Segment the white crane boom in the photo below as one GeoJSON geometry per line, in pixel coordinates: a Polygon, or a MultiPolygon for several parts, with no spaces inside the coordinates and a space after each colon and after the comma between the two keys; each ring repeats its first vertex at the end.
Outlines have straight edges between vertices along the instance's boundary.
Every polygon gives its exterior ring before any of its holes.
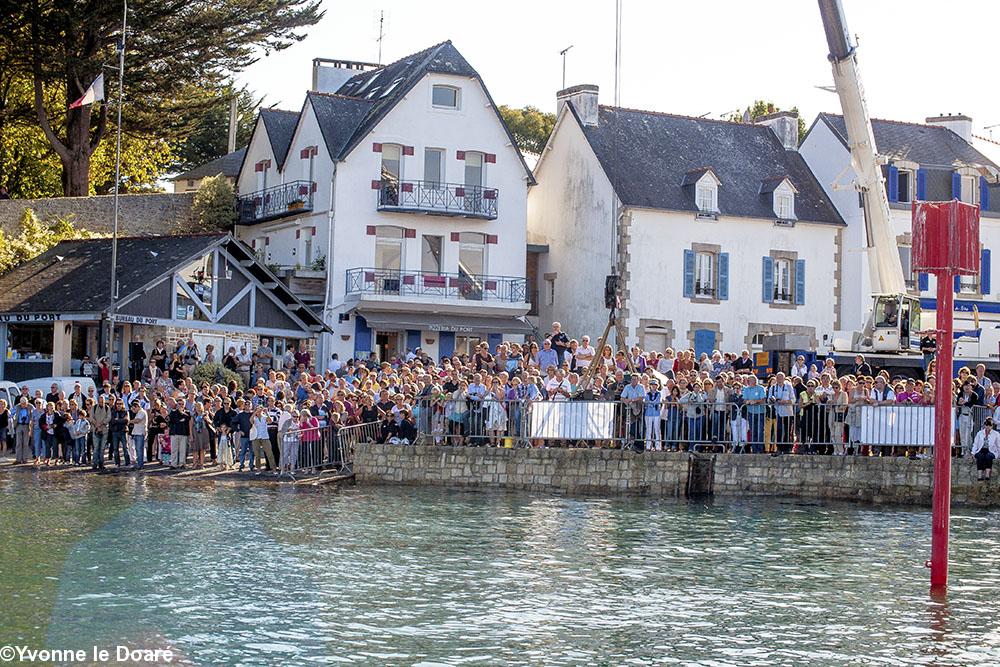
{"type": "Polygon", "coordinates": [[[856,175],[855,185],[861,196],[866,224],[867,251],[872,291],[877,294],[905,294],[906,287],[891,218],[886,189],[876,148],[873,131],[865,100],[855,48],[848,33],[840,0],[818,0],[830,53],[834,83],[841,103],[851,157],[851,163],[856,175]]]}

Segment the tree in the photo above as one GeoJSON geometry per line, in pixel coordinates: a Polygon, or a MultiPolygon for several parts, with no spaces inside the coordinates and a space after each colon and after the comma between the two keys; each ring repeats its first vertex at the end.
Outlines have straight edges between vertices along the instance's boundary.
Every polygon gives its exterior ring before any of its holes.
{"type": "Polygon", "coordinates": [[[236,223],[235,194],[233,188],[223,175],[203,178],[194,199],[192,209],[195,220],[195,228],[189,231],[203,232],[226,231],[236,223]]]}
{"type": "MultiPolygon", "coordinates": [[[[741,113],[735,113],[731,114],[729,120],[736,123],[747,122],[753,122],[763,116],[781,111],[773,102],[762,100],[755,100],[753,104],[749,106],[741,113]]],[[[800,143],[805,136],[806,132],[805,122],[800,115],[798,118],[798,136],[800,143]]],[[[793,107],[788,111],[798,114],[798,107],[793,107]]]]}
{"type": "Polygon", "coordinates": [[[555,124],[555,114],[545,113],[530,105],[522,108],[513,108],[501,104],[499,110],[504,121],[522,152],[540,155],[544,148],[555,124]]]}
{"type": "MultiPolygon", "coordinates": [[[[122,132],[134,136],[172,140],[184,130],[182,110],[210,106],[208,96],[191,99],[190,88],[217,89],[227,84],[232,73],[241,70],[269,51],[283,49],[304,37],[299,29],[316,24],[323,16],[318,0],[131,0],[125,71],[125,102],[122,132]]],[[[8,53],[17,71],[29,75],[33,89],[33,107],[38,124],[61,162],[63,191],[67,195],[88,195],[91,156],[100,145],[108,129],[109,105],[105,102],[70,110],[67,106],[82,95],[98,73],[108,72],[108,98],[116,94],[113,70],[105,67],[117,64],[117,47],[121,23],[121,2],[109,0],[32,0],[13,4],[0,39],[0,53],[8,53]]]]}
{"type": "Polygon", "coordinates": [[[197,107],[189,111],[182,111],[182,122],[187,128],[184,139],[177,148],[172,169],[179,171],[185,171],[224,155],[228,152],[228,137],[230,113],[230,100],[235,97],[237,101],[237,120],[236,147],[244,146],[248,143],[253,130],[256,117],[256,111],[261,101],[245,88],[237,90],[231,84],[214,91],[210,91],[212,99],[206,109],[197,107]]]}
{"type": "Polygon", "coordinates": [[[83,229],[76,229],[69,218],[59,219],[50,224],[43,224],[31,209],[26,209],[20,221],[20,231],[17,236],[9,237],[0,229],[0,274],[41,254],[63,240],[91,238],[95,235],[83,229]]]}

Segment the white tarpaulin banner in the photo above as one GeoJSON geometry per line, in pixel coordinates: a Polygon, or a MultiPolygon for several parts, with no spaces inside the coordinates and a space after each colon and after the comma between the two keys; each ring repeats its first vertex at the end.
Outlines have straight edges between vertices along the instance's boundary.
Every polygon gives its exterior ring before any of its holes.
{"type": "Polygon", "coordinates": [[[609,402],[575,401],[541,401],[531,404],[529,437],[533,439],[614,439],[614,425],[615,403],[609,402]]]}
{"type": "Polygon", "coordinates": [[[934,446],[934,406],[890,406],[882,405],[880,406],[865,406],[861,408],[860,440],[861,444],[878,445],[895,445],[934,446]]]}

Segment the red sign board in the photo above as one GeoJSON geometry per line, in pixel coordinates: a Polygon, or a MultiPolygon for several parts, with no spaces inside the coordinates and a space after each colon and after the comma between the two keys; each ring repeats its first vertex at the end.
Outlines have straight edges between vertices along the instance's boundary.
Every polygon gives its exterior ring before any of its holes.
{"type": "Polygon", "coordinates": [[[912,232],[912,265],[914,271],[934,273],[947,270],[959,274],[977,274],[980,270],[980,211],[978,206],[953,200],[943,202],[923,201],[913,202],[912,232]]]}

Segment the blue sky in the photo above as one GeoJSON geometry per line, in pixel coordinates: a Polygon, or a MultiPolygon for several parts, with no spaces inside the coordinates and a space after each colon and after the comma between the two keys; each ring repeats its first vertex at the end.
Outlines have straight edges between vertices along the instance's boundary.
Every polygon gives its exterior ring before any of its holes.
{"type": "MultiPolygon", "coordinates": [[[[567,63],[567,84],[596,83],[601,87],[601,103],[613,103],[615,0],[505,0],[501,2],[442,0],[380,0],[373,2],[326,2],[326,16],[300,44],[263,58],[239,76],[271,105],[298,110],[309,83],[312,57],[325,57],[372,61],[377,59],[377,16],[386,11],[385,63],[449,38],[481,74],[497,103],[555,109],[555,93],[561,84],[561,49],[572,44],[567,63]]],[[[809,123],[818,111],[840,111],[836,95],[815,88],[831,82],[826,45],[815,0],[716,0],[712,2],[624,0],[621,99],[622,106],[693,115],[723,116],[757,98],[769,98],[782,107],[798,106],[809,123]]],[[[989,74],[1000,18],[1000,2],[989,0],[843,0],[848,26],[860,39],[859,57],[871,112],[875,117],[921,122],[928,115],[962,112],[973,117],[976,128],[1000,123],[996,76],[989,74]]]]}

